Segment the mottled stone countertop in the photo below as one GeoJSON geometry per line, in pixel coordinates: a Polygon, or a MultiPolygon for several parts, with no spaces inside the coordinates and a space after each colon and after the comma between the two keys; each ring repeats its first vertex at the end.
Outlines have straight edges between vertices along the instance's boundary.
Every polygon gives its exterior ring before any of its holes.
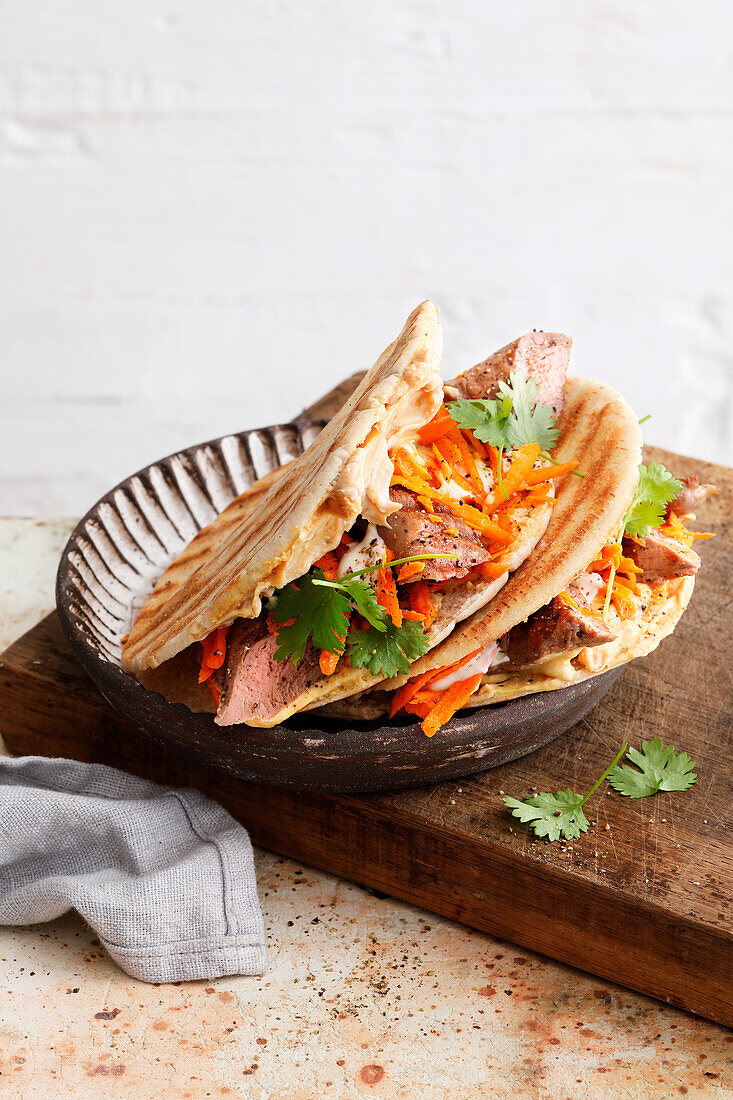
{"type": "MultiPolygon", "coordinates": [[[[244,1096],[259,1100],[312,1100],[374,1096],[422,1100],[491,1098],[733,1097],[733,1035],[723,1028],[461,926],[264,851],[256,851],[258,882],[270,944],[269,970],[262,979],[236,978],[156,987],[129,979],[111,963],[89,929],[74,915],[33,928],[0,928],[0,1097],[101,1097],[184,1098],[244,1096]]],[[[55,565],[72,523],[50,520],[0,520],[0,649],[51,609],[55,565]]]]}

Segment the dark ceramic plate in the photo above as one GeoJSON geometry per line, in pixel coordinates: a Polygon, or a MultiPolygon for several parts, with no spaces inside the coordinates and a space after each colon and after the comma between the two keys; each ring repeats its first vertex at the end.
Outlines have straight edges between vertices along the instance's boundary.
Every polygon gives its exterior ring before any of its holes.
{"type": "Polygon", "coordinates": [[[374,790],[404,787],[464,776],[513,760],[553,740],[584,716],[612,686],[620,669],[559,691],[539,694],[458,715],[432,739],[426,738],[418,724],[345,723],[306,714],[274,729],[216,726],[211,715],[195,713],[146,689],[120,668],[121,641],[159,575],[199,530],[258,477],[303,452],[323,425],[322,420],[301,420],[295,423],[250,431],[195,446],[151,465],[124,481],[101,499],[76,526],[64,551],[57,576],[57,604],[62,626],[78,659],[107,700],[162,747],[186,758],[253,782],[332,791],[374,790]]]}

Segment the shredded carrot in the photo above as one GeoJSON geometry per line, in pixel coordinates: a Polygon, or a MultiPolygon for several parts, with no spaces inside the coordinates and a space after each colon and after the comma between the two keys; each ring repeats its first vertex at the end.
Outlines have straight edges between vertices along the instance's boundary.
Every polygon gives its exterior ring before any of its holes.
{"type": "Polygon", "coordinates": [[[423,572],[425,567],[425,562],[421,561],[409,562],[403,565],[399,570],[397,580],[400,583],[404,583],[423,572]]]}
{"type": "MultiPolygon", "coordinates": [[[[390,709],[390,718],[412,700],[416,693],[421,692],[426,685],[435,680],[439,680],[464,666],[476,657],[481,650],[477,649],[448,665],[428,670],[407,683],[395,692],[390,709]]],[[[437,695],[443,694],[438,691],[437,695]]]]}
{"type": "Polygon", "coordinates": [[[497,524],[482,513],[478,508],[474,508],[469,504],[463,504],[462,500],[453,500],[451,512],[469,526],[480,532],[493,542],[499,542],[504,546],[508,546],[513,539],[512,532],[504,529],[501,524],[497,524]]]}
{"type": "Polygon", "coordinates": [[[423,620],[426,629],[429,628],[436,614],[436,609],[431,598],[430,591],[425,581],[418,581],[411,584],[407,590],[407,600],[410,610],[417,613],[423,620]]]}
{"type": "Polygon", "coordinates": [[[457,463],[461,461],[461,455],[460,450],[452,437],[452,433],[450,431],[435,444],[435,448],[441,453],[445,460],[451,467],[455,467],[457,463]]]}
{"type": "Polygon", "coordinates": [[[529,486],[539,484],[545,481],[554,479],[562,476],[578,466],[577,459],[560,465],[541,467],[537,469],[531,469],[524,478],[524,485],[529,486]]]}
{"type": "Polygon", "coordinates": [[[451,466],[439,449],[436,443],[432,443],[432,449],[433,453],[439,465],[439,467],[445,479],[450,480],[452,473],[451,466]]]}
{"type": "Polygon", "coordinates": [[[482,458],[486,460],[490,458],[490,447],[479,440],[472,431],[464,429],[462,431],[468,445],[482,458]]]}
{"type": "Polygon", "coordinates": [[[402,609],[402,616],[403,620],[416,621],[424,622],[424,616],[421,614],[415,611],[403,608],[402,609]]]}
{"type": "Polygon", "coordinates": [[[389,715],[391,718],[408,704],[426,683],[435,677],[436,670],[432,669],[409,681],[395,692],[391,701],[389,715]]]}
{"type": "Polygon", "coordinates": [[[564,591],[559,593],[556,599],[565,604],[584,614],[589,614],[597,618],[602,618],[602,615],[598,612],[589,607],[581,607],[578,604],[568,592],[564,591]]]}
{"type": "Polygon", "coordinates": [[[495,486],[496,486],[498,479],[498,467],[499,455],[498,448],[486,444],[485,447],[487,454],[489,464],[495,486]]]}
{"type": "Polygon", "coordinates": [[[469,477],[481,499],[486,495],[482,480],[481,480],[473,453],[467,442],[464,434],[456,427],[449,432],[447,438],[451,440],[457,447],[460,456],[468,472],[469,477]]]}
{"type": "Polygon", "coordinates": [[[483,675],[479,673],[467,679],[456,682],[444,692],[425,718],[421,724],[426,736],[431,737],[445,724],[451,719],[457,710],[461,708],[478,687],[483,675]]]}
{"type": "Polygon", "coordinates": [[[413,698],[404,708],[408,713],[416,715],[421,718],[426,718],[434,706],[439,694],[428,691],[421,691],[413,697],[413,698]]]}
{"type": "Polygon", "coordinates": [[[495,562],[487,562],[477,566],[477,572],[485,579],[495,579],[507,572],[507,566],[499,564],[495,562]]]}
{"type": "Polygon", "coordinates": [[[683,543],[689,547],[691,547],[694,541],[700,539],[705,540],[715,537],[712,533],[702,532],[695,532],[688,530],[684,523],[676,513],[670,512],[668,516],[665,524],[660,527],[660,532],[683,543]]]}
{"type": "Polygon", "coordinates": [[[477,496],[477,491],[472,483],[465,477],[455,467],[451,467],[450,475],[448,480],[456,484],[473,498],[477,496]]]}
{"type": "Polygon", "coordinates": [[[606,544],[602,549],[599,557],[589,564],[587,572],[602,572],[612,565],[617,568],[622,555],[622,548],[617,542],[612,544],[606,544]]]}
{"type": "MultiPolygon", "coordinates": [[[[410,476],[418,478],[424,481],[428,484],[433,480],[434,474],[434,467],[426,465],[424,461],[415,453],[408,453],[406,450],[402,449],[397,452],[394,460],[395,468],[400,470],[410,476]]],[[[434,458],[431,453],[430,459],[434,458]]]]}
{"type": "Polygon", "coordinates": [[[327,650],[321,650],[319,658],[320,671],[326,676],[332,675],[341,657],[341,653],[332,653],[327,650]]]}
{"type": "Polygon", "coordinates": [[[623,576],[617,573],[614,579],[614,586],[618,585],[623,589],[631,592],[636,595],[639,595],[639,586],[634,576],[623,576]]]}
{"type": "Polygon", "coordinates": [[[455,423],[443,405],[432,420],[418,431],[417,436],[420,442],[426,444],[431,443],[446,433],[455,423]]]}
{"type": "Polygon", "coordinates": [[[211,678],[213,673],[224,664],[226,653],[226,640],[229,627],[221,627],[210,633],[202,642],[203,653],[198,682],[203,683],[211,678]]]}
{"type": "Polygon", "coordinates": [[[487,497],[483,510],[489,515],[496,510],[510,497],[519,490],[539,457],[540,449],[538,444],[531,443],[520,447],[515,453],[508,470],[502,477],[504,491],[496,484],[493,493],[487,497]]]}
{"type": "Polygon", "coordinates": [[[377,602],[382,606],[397,628],[401,627],[403,618],[401,609],[399,605],[396,584],[392,569],[388,567],[388,563],[394,557],[388,549],[384,567],[377,572],[376,595],[377,602]]]}
{"type": "Polygon", "coordinates": [[[334,551],[329,551],[320,558],[315,564],[315,566],[322,569],[327,580],[335,580],[337,575],[339,564],[339,559],[334,551]]]}
{"type": "Polygon", "coordinates": [[[626,573],[631,575],[643,573],[643,568],[637,565],[632,559],[621,554],[618,561],[616,573],[626,573]]]}
{"type": "Polygon", "coordinates": [[[437,443],[432,447],[442,459],[441,470],[445,464],[449,469],[448,479],[454,481],[462,488],[473,495],[477,492],[475,487],[457,468],[457,464],[462,460],[462,455],[451,434],[447,434],[437,443]]]}
{"type": "Polygon", "coordinates": [[[632,595],[630,591],[615,579],[614,580],[611,597],[615,607],[622,619],[632,618],[636,615],[637,607],[632,595]]]}

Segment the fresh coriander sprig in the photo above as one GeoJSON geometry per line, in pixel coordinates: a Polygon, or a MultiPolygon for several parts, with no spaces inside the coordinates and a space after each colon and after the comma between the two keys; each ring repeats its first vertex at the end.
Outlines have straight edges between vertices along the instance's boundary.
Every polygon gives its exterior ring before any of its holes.
{"type": "Polygon", "coordinates": [[[660,791],[686,791],[697,781],[697,775],[693,771],[695,764],[685,752],[677,753],[672,745],[665,747],[660,738],[655,738],[650,742],[642,741],[642,752],[634,748],[628,748],[627,758],[641,770],[634,768],[627,764],[613,767],[608,777],[610,785],[621,794],[634,799],[652,795],[660,791]]]}
{"type": "Polygon", "coordinates": [[[561,838],[574,839],[588,831],[589,823],[582,808],[601,785],[629,747],[625,742],[612,762],[597,781],[585,795],[580,795],[569,789],[552,793],[545,792],[529,797],[522,802],[508,796],[504,797],[503,802],[511,811],[512,815],[528,825],[535,835],[554,841],[561,838]]]}
{"type": "MultiPolygon", "coordinates": [[[[342,653],[345,647],[345,638],[348,630],[351,607],[349,598],[345,592],[318,586],[313,582],[324,577],[323,570],[318,569],[277,591],[268,601],[268,609],[278,624],[275,659],[280,662],[290,659],[294,666],[303,658],[308,641],[311,636],[314,647],[334,653],[342,653]]],[[[361,582],[370,591],[369,586],[361,582]]]]}
{"type": "Polygon", "coordinates": [[[322,569],[316,569],[274,593],[268,600],[268,609],[278,624],[275,658],[279,663],[289,659],[294,666],[303,659],[309,637],[316,648],[335,654],[343,654],[348,645],[350,662],[357,667],[366,667],[376,674],[391,676],[408,671],[410,663],[429,649],[429,639],[421,621],[406,620],[397,628],[375,597],[374,589],[359,577],[363,574],[415,561],[458,558],[456,554],[421,554],[347,573],[338,581],[327,580],[322,569]],[[354,609],[370,624],[367,631],[349,627],[350,617],[354,609]]]}
{"type": "Polygon", "coordinates": [[[641,752],[624,744],[610,765],[586,795],[579,795],[569,789],[552,794],[545,792],[529,797],[522,802],[510,797],[503,797],[504,804],[537,835],[552,841],[559,839],[573,839],[588,831],[589,824],[582,807],[606,779],[619,794],[635,799],[654,795],[659,791],[686,791],[697,781],[697,775],[692,770],[696,765],[685,752],[677,753],[673,746],[665,747],[660,739],[654,739],[650,742],[643,741],[641,752]],[[624,753],[640,770],[619,762],[624,753]]]}
{"type": "Polygon", "coordinates": [[[641,538],[649,534],[651,530],[660,526],[665,516],[666,506],[682,492],[684,486],[661,464],[650,462],[648,466],[641,464],[639,468],[640,473],[639,481],[630,506],[624,518],[623,534],[641,538]]]}
{"type": "Polygon", "coordinates": [[[537,443],[543,451],[551,450],[559,436],[552,408],[539,400],[539,389],[535,380],[515,371],[510,374],[509,383],[503,382],[499,383],[499,396],[494,399],[460,399],[446,404],[449,414],[459,427],[472,431],[480,441],[499,448],[508,450],[515,449],[529,443],[537,443]]]}

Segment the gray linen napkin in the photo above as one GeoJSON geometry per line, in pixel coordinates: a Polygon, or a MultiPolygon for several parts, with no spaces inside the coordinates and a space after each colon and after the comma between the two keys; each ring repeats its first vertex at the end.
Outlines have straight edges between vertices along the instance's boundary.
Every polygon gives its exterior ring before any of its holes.
{"type": "Polygon", "coordinates": [[[115,962],[132,976],[150,982],[208,979],[231,974],[262,975],[266,964],[264,929],[256,888],[252,849],[247,833],[228,813],[196,791],[169,789],[105,766],[57,758],[0,758],[0,924],[30,924],[51,920],[73,908],[93,927],[115,962]]]}

